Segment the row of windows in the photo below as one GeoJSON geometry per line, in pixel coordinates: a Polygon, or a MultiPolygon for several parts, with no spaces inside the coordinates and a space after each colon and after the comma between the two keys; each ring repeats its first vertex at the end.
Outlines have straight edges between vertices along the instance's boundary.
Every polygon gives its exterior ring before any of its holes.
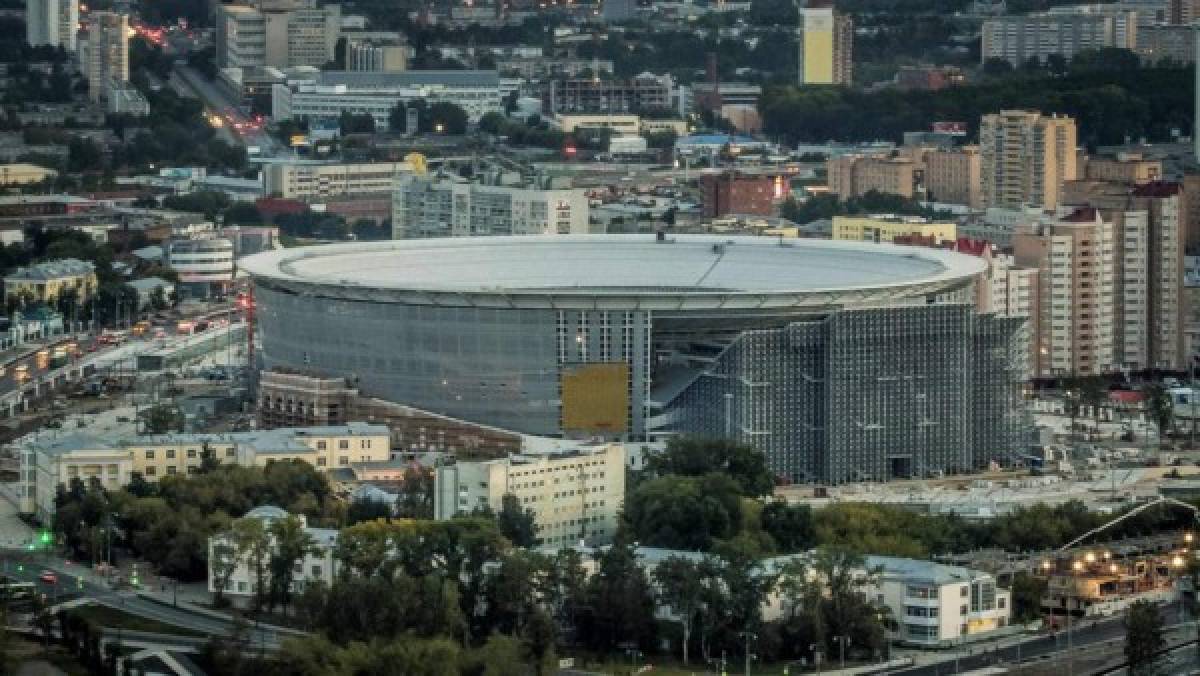
{"type": "MultiPolygon", "coordinates": [[[[224,457],[231,458],[236,457],[236,451],[235,447],[226,447],[224,450],[224,457]]],[[[199,449],[186,449],[186,458],[193,459],[199,457],[199,449]]],[[[148,448],[145,452],[145,459],[150,460],[156,459],[156,450],[148,448]]],[[[176,449],[165,449],[165,459],[176,459],[176,449]]],[[[218,452],[214,450],[214,456],[218,452]]]]}

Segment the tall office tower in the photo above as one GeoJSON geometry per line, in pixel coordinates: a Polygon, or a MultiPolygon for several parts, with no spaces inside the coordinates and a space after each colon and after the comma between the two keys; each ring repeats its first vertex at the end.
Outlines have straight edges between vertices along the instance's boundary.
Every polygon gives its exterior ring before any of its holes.
{"type": "Polygon", "coordinates": [[[983,116],[980,128],[981,173],[984,205],[989,207],[1020,208],[1027,205],[1053,211],[1059,206],[1063,183],[1077,177],[1076,125],[1072,118],[1057,115],[1047,116],[1035,111],[1009,110],[983,116]]]}
{"type": "Polygon", "coordinates": [[[238,4],[220,5],[217,14],[217,59],[220,66],[243,68],[267,66],[282,68],[301,66],[322,66],[334,58],[336,44],[340,35],[340,5],[329,5],[319,8],[290,3],[263,4],[259,7],[238,4]]]}
{"type": "Polygon", "coordinates": [[[1016,265],[1038,269],[1036,311],[1031,318],[1033,370],[1034,377],[1084,376],[1111,372],[1119,368],[1115,355],[1115,294],[1117,263],[1114,247],[1114,227],[1094,207],[1082,207],[1058,217],[1046,217],[1019,230],[1012,238],[1016,265]]]}
{"type": "Polygon", "coordinates": [[[798,28],[797,32],[799,84],[851,84],[853,72],[853,18],[836,11],[828,0],[811,0],[807,6],[798,8],[798,28]]]}
{"type": "Polygon", "coordinates": [[[76,52],[79,17],[78,0],[26,0],[26,31],[28,44],[35,46],[60,46],[70,52],[76,52]]]}
{"type": "Polygon", "coordinates": [[[122,84],[129,81],[128,45],[129,41],[128,16],[108,11],[91,12],[86,23],[88,39],[85,73],[89,86],[89,97],[94,101],[107,99],[109,89],[114,85],[122,84]]]}

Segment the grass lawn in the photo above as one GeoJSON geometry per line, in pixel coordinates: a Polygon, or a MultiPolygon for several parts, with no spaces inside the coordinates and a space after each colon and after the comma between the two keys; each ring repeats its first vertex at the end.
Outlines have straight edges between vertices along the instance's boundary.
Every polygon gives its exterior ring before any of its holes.
{"type": "Polygon", "coordinates": [[[193,637],[205,637],[207,634],[131,614],[114,608],[97,604],[76,607],[72,611],[98,625],[103,627],[118,628],[136,631],[142,631],[193,637]]]}

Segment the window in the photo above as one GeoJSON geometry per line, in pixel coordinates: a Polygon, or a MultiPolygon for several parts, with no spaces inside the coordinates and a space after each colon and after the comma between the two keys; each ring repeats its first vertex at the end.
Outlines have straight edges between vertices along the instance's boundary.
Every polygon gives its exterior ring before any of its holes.
{"type": "Polygon", "coordinates": [[[169,475],[173,475],[177,473],[177,469],[176,466],[172,465],[166,468],[168,476],[169,475]]]}
{"type": "Polygon", "coordinates": [[[234,447],[230,447],[226,449],[225,454],[227,458],[231,458],[235,457],[236,453],[236,449],[234,447]]]}
{"type": "Polygon", "coordinates": [[[187,458],[192,459],[196,458],[197,454],[197,449],[187,449],[187,458]]]}
{"type": "Polygon", "coordinates": [[[156,467],[152,466],[145,467],[145,474],[148,478],[156,475],[156,467]]]}
{"type": "Polygon", "coordinates": [[[348,465],[349,461],[348,460],[348,456],[339,456],[339,465],[348,465]]]}
{"type": "Polygon", "coordinates": [[[322,450],[322,451],[327,449],[327,443],[324,441],[318,441],[317,444],[317,450],[322,450]]]}
{"type": "Polygon", "coordinates": [[[155,457],[155,451],[153,450],[146,450],[145,453],[145,458],[148,460],[153,460],[155,457]]]}
{"type": "Polygon", "coordinates": [[[339,450],[344,450],[349,449],[349,440],[340,440],[338,444],[339,450]]]}
{"type": "Polygon", "coordinates": [[[167,459],[174,459],[176,456],[175,449],[167,449],[166,454],[167,459]]]}
{"type": "Polygon", "coordinates": [[[317,460],[317,466],[320,467],[324,467],[328,464],[325,457],[318,457],[317,460]]]}
{"type": "Polygon", "coordinates": [[[319,578],[322,573],[322,569],[320,565],[313,565],[311,568],[311,576],[319,578]]]}

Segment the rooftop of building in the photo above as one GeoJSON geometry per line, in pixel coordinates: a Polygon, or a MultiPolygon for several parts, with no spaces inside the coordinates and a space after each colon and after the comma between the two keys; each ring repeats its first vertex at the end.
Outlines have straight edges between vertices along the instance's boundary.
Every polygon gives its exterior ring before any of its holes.
{"type": "Polygon", "coordinates": [[[41,454],[49,456],[57,456],[82,451],[113,451],[118,449],[108,442],[92,435],[86,434],[72,434],[52,439],[40,443],[35,439],[31,441],[30,445],[39,450],[41,454]]]}
{"type": "Polygon", "coordinates": [[[307,451],[308,447],[302,444],[292,446],[291,441],[302,438],[346,436],[390,436],[390,430],[386,425],[358,422],[351,422],[343,425],[285,428],[239,432],[211,433],[183,433],[156,435],[142,435],[128,439],[124,443],[131,446],[138,445],[162,445],[208,443],[244,443],[261,450],[294,448],[301,451],[307,451]]]}
{"type": "Polygon", "coordinates": [[[864,561],[867,569],[879,569],[883,575],[902,578],[908,580],[927,582],[940,585],[958,583],[966,583],[985,574],[964,567],[947,565],[925,560],[882,556],[867,556],[864,561]]]}
{"type": "Polygon", "coordinates": [[[322,71],[316,75],[316,83],[326,86],[344,85],[349,88],[381,88],[426,85],[443,85],[463,87],[478,87],[499,86],[500,79],[497,70],[412,70],[396,72],[361,71],[322,71]]]}
{"type": "Polygon", "coordinates": [[[66,258],[31,265],[19,268],[5,276],[6,280],[43,281],[94,274],[95,268],[93,263],[72,258],[66,258]]]}
{"type": "Polygon", "coordinates": [[[758,305],[797,301],[799,297],[879,290],[902,293],[916,286],[957,284],[984,272],[985,264],[974,257],[947,251],[862,242],[697,235],[672,236],[659,240],[649,235],[531,235],[467,238],[419,239],[295,248],[258,254],[242,260],[242,268],[260,281],[336,288],[402,292],[414,302],[429,302],[431,294],[445,294],[502,297],[511,302],[548,302],[552,298],[607,298],[626,303],[653,298],[684,298],[708,306],[756,298],[758,305]]]}

